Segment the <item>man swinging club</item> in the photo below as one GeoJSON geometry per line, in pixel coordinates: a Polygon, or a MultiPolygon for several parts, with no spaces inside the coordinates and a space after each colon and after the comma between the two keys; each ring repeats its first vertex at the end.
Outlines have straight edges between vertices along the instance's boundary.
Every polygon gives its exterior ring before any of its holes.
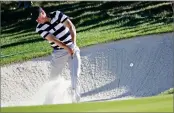
{"type": "Polygon", "coordinates": [[[76,31],[75,27],[71,21],[68,17],[68,16],[64,14],[60,11],[55,11],[50,13],[46,13],[41,7],[37,7],[32,15],[34,17],[38,24],[36,28],[36,32],[40,34],[41,36],[42,37],[48,41],[53,49],[52,56],[51,67],[50,80],[52,80],[56,78],[57,76],[61,74],[62,70],[66,64],[68,62],[70,70],[71,79],[72,91],[72,102],[79,102],[80,100],[80,88],[79,77],[81,69],[81,65],[80,50],[76,43],[76,31]]]}

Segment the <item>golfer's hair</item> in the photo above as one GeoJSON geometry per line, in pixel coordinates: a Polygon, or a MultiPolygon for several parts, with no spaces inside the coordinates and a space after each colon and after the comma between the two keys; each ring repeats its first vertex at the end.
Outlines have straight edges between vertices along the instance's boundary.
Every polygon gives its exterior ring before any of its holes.
{"type": "Polygon", "coordinates": [[[45,12],[47,17],[50,17],[49,13],[46,12],[48,11],[45,11],[42,7],[38,6],[34,7],[33,7],[31,11],[32,13],[32,18],[35,19],[37,18],[42,10],[45,12]]]}
{"type": "Polygon", "coordinates": [[[51,18],[51,17],[48,11],[45,10],[41,7],[40,7],[46,14],[47,17],[51,18]]]}

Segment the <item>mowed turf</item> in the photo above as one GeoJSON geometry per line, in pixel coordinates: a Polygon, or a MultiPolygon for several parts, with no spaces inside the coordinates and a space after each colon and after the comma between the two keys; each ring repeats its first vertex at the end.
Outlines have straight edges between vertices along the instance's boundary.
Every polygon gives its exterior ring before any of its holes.
{"type": "Polygon", "coordinates": [[[38,106],[34,106],[16,107],[7,107],[1,108],[1,111],[4,112],[173,112],[173,95],[169,94],[171,95],[158,96],[141,98],[134,99],[128,100],[111,101],[103,102],[87,102],[76,104],[64,104],[52,105],[38,106]]]}

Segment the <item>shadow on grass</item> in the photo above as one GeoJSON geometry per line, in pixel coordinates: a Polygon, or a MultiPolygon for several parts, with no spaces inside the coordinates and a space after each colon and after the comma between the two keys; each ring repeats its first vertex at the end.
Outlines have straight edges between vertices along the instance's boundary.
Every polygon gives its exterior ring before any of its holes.
{"type": "Polygon", "coordinates": [[[1,10],[4,10],[2,11],[6,10],[5,11],[8,10],[13,7],[17,7],[18,3],[14,1],[7,1],[5,2],[6,1],[0,3],[1,5],[1,10]]]}
{"type": "MultiPolygon", "coordinates": [[[[76,19],[72,19],[73,23],[78,27],[81,26],[85,26],[89,25],[96,24],[99,22],[112,18],[108,13],[111,9],[117,8],[119,10],[114,10],[113,14],[116,13],[128,12],[139,10],[140,8],[144,8],[150,5],[154,5],[162,3],[165,3],[163,2],[119,2],[115,1],[107,2],[96,2],[98,1],[92,2],[82,1],[80,2],[75,2],[68,4],[64,4],[60,5],[59,2],[57,2],[58,6],[47,7],[43,8],[48,12],[55,11],[53,10],[58,10],[62,11],[69,16],[74,18],[76,19]],[[82,16],[79,16],[86,12],[96,12],[94,11],[97,11],[101,12],[96,15],[90,14],[82,16]],[[83,23],[79,23],[79,21],[84,19],[84,21],[83,23]],[[85,20],[86,17],[90,18],[90,20],[85,20]],[[125,7],[131,7],[126,9],[125,8],[125,7]],[[78,22],[79,24],[77,25],[78,22]]],[[[32,8],[30,8],[25,10],[20,10],[3,12],[2,15],[2,26],[6,26],[12,24],[10,23],[15,23],[20,21],[18,20],[24,20],[24,22],[27,22],[26,18],[31,17],[30,15],[32,8]],[[13,19],[10,18],[13,17],[13,19]]],[[[172,13],[172,11],[171,7],[168,6],[170,5],[165,5],[163,6],[162,6],[150,9],[136,13],[137,14],[144,17],[147,16],[151,15],[154,16],[165,10],[166,11],[168,11],[172,13]]],[[[36,22],[28,22],[30,23],[22,24],[19,25],[23,27],[18,28],[20,29],[28,29],[24,26],[28,26],[28,28],[36,26],[36,22]]],[[[139,20],[135,20],[133,21],[137,21],[139,20]]],[[[43,3],[46,4],[46,3],[47,2],[43,3]]],[[[16,31],[11,31],[14,32],[16,31]]]]}
{"type": "Polygon", "coordinates": [[[37,39],[28,40],[24,40],[19,42],[12,43],[1,46],[2,50],[4,48],[11,47],[19,45],[27,44],[28,43],[32,43],[44,41],[45,40],[41,38],[37,38],[37,39]]]}
{"type": "Polygon", "coordinates": [[[82,32],[83,32],[93,29],[100,27],[103,27],[109,25],[116,25],[116,26],[109,29],[105,29],[107,30],[111,30],[117,28],[118,26],[119,25],[119,27],[132,27],[140,25],[144,23],[147,23],[148,22],[152,24],[160,23],[164,23],[167,24],[172,23],[173,20],[168,18],[155,17],[143,18],[137,18],[134,16],[122,16],[124,17],[121,17],[114,19],[114,17],[111,21],[100,24],[94,25],[85,29],[79,30],[78,29],[77,33],[82,32]],[[121,25],[118,24],[122,23],[121,25]]]}
{"type": "Polygon", "coordinates": [[[8,37],[16,37],[27,34],[29,33],[30,35],[33,34],[28,32],[30,32],[36,30],[32,28],[31,29],[23,30],[17,31],[19,32],[14,32],[9,34],[7,33],[1,34],[2,37],[0,38],[2,39],[8,37]],[[5,37],[4,36],[5,34],[5,37]]]}
{"type": "Polygon", "coordinates": [[[17,24],[15,24],[15,27],[11,29],[7,30],[9,29],[5,29],[4,32],[2,29],[2,34],[8,34],[9,32],[9,34],[17,32],[20,32],[22,30],[31,31],[29,30],[34,31],[35,31],[36,26],[37,24],[30,20],[25,20],[27,21],[17,22],[17,24]]]}
{"type": "MultiPolygon", "coordinates": [[[[83,27],[93,25],[93,26],[81,30],[77,30],[77,33],[86,31],[100,27],[102,27],[110,25],[116,25],[118,26],[118,24],[122,23],[119,27],[132,27],[148,22],[153,22],[153,24],[158,23],[163,23],[167,24],[172,22],[172,19],[168,19],[168,17],[171,17],[173,13],[172,14],[172,9],[170,5],[165,5],[140,11],[137,10],[139,10],[146,7],[163,3],[167,3],[165,2],[127,2],[121,1],[123,2],[112,1],[108,2],[104,1],[86,2],[88,1],[82,1],[78,2],[72,2],[65,4],[60,4],[60,2],[51,2],[57,4],[57,6],[48,6],[44,8],[47,12],[58,10],[65,12],[68,16],[73,17],[72,20],[76,27],[76,28],[81,27],[83,27]],[[132,14],[121,15],[117,15],[122,13],[122,12],[131,12],[131,13],[132,14]],[[160,14],[165,11],[169,13],[167,14],[160,14]],[[139,11],[135,13],[133,13],[130,11],[139,11]],[[94,14],[90,12],[98,12],[94,14]],[[110,15],[110,13],[114,14],[115,15],[110,15]],[[83,14],[87,12],[89,13],[87,14],[83,14]],[[163,17],[160,16],[162,15],[163,17]]],[[[36,31],[35,30],[35,28],[37,24],[36,22],[30,19],[30,15],[32,8],[28,8],[30,9],[22,10],[11,10],[3,12],[2,13],[2,34],[10,34],[14,33],[19,32],[22,30],[26,30],[26,32],[36,31]],[[10,26],[11,27],[4,27],[6,26],[10,26]],[[13,24],[12,26],[9,25],[13,24]]],[[[11,46],[16,46],[19,44],[41,41],[43,39],[39,38],[41,39],[37,39],[29,41],[23,41],[16,43],[12,43],[11,46]]],[[[10,47],[10,45],[5,45],[1,47],[3,48],[10,47]]],[[[42,5],[46,4],[50,2],[43,2],[42,5]]],[[[33,35],[32,32],[31,35],[33,35]]]]}

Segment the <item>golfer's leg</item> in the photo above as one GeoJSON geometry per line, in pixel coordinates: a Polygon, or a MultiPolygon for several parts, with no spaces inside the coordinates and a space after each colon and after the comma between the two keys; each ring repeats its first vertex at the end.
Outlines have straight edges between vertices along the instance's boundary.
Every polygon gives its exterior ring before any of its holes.
{"type": "Polygon", "coordinates": [[[78,50],[79,51],[75,51],[75,53],[72,58],[71,57],[69,61],[70,71],[71,79],[72,89],[74,89],[78,95],[79,93],[80,95],[80,83],[79,79],[81,70],[81,64],[80,51],[78,50]]]}
{"type": "MultiPolygon", "coordinates": [[[[52,55],[51,68],[50,79],[49,77],[50,82],[54,82],[53,81],[55,82],[55,79],[57,82],[56,78],[58,78],[62,72],[63,68],[64,68],[66,63],[68,60],[68,54],[64,55],[63,53],[62,55],[60,51],[59,53],[55,54],[52,55]]],[[[52,93],[57,86],[57,84],[54,84],[48,92],[45,98],[44,104],[51,104],[53,102],[54,98],[55,94],[54,96],[54,93],[52,93]]]]}
{"type": "Polygon", "coordinates": [[[62,72],[63,68],[64,68],[66,63],[68,60],[68,53],[67,55],[64,55],[60,56],[62,55],[55,56],[57,55],[53,55],[51,63],[51,69],[50,76],[50,80],[52,80],[58,77],[62,72]]]}

